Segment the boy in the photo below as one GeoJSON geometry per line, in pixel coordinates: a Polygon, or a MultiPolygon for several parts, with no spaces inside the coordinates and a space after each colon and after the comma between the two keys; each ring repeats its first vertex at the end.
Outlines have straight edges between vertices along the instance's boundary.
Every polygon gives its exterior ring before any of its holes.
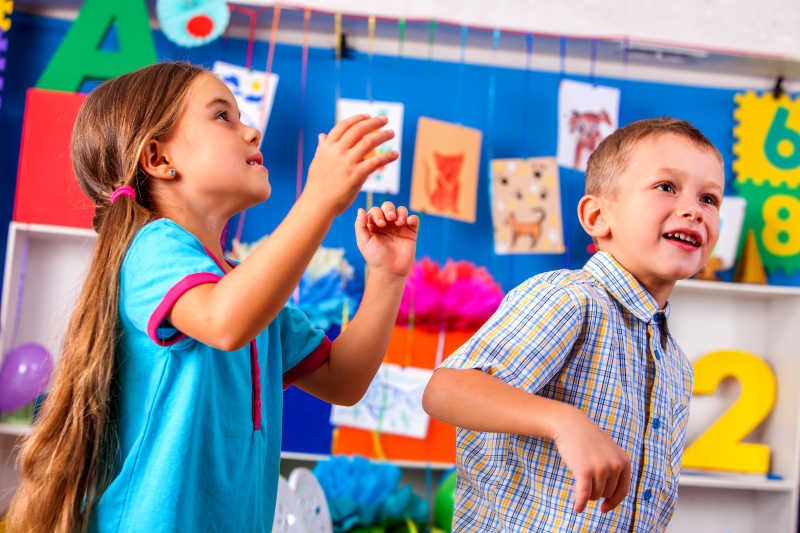
{"type": "Polygon", "coordinates": [[[614,132],[591,155],[586,174],[586,193],[578,205],[579,220],[599,250],[580,271],[560,270],[532,277],[511,291],[487,323],[437,370],[427,386],[422,403],[429,415],[457,426],[458,481],[455,500],[453,531],[545,531],[574,532],[659,531],[665,529],[675,507],[692,378],[691,365],[670,336],[666,322],[669,312],[667,300],[676,281],[693,275],[705,265],[719,234],[719,208],[725,187],[721,153],[696,129],[685,121],[664,118],[638,121],[614,132]],[[602,505],[587,502],[603,499],[602,505]]]}

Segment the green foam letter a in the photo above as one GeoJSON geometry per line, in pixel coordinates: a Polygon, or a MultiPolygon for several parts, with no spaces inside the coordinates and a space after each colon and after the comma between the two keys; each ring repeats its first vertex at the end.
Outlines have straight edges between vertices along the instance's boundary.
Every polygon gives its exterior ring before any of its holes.
{"type": "Polygon", "coordinates": [[[145,0],[86,0],[77,17],[37,83],[36,88],[77,92],[85,79],[106,80],[156,62],[157,58],[145,0]],[[98,50],[111,27],[116,23],[119,51],[98,50]]]}

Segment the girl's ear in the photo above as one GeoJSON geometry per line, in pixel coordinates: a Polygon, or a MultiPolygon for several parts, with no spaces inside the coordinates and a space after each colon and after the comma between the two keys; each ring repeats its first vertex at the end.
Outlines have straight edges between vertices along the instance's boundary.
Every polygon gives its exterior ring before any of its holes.
{"type": "Polygon", "coordinates": [[[609,237],[611,233],[611,229],[606,214],[606,203],[603,198],[593,195],[585,195],[581,199],[578,205],[578,218],[584,230],[595,240],[602,239],[609,237]]]}
{"type": "Polygon", "coordinates": [[[169,158],[164,152],[164,144],[152,138],[143,148],[139,159],[139,163],[142,169],[150,176],[157,179],[174,179],[176,174],[175,168],[171,166],[169,158]]]}

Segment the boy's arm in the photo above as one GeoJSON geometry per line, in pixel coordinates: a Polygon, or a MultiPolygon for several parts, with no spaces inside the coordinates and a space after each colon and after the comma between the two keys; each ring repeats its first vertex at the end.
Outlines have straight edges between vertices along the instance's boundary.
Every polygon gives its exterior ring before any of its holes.
{"type": "Polygon", "coordinates": [[[630,462],[626,453],[602,430],[579,409],[568,404],[536,395],[510,385],[478,369],[439,368],[434,374],[424,392],[423,407],[431,416],[447,423],[475,431],[517,434],[552,439],[567,467],[573,475],[574,511],[583,512],[588,501],[605,498],[600,510],[605,513],[616,507],[627,495],[630,485],[630,462]]]}

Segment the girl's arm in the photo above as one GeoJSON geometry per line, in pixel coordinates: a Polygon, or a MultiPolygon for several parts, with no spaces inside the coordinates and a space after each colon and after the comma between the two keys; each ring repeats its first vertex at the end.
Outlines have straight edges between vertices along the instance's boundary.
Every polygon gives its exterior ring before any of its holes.
{"type": "Polygon", "coordinates": [[[365,159],[366,155],[393,136],[393,132],[379,129],[387,123],[385,118],[371,118],[361,115],[340,122],[327,135],[321,135],[316,154],[310,166],[305,190],[284,220],[265,242],[235,269],[222,278],[218,283],[199,285],[187,291],[179,298],[170,311],[169,320],[180,331],[204,343],[226,351],[236,350],[246,345],[277,316],[287,301],[328,230],[334,217],[340,214],[352,203],[370,173],[399,157],[395,151],[365,159]]]}
{"type": "Polygon", "coordinates": [[[358,245],[367,262],[368,272],[364,294],[357,313],[347,327],[332,344],[330,358],[315,371],[295,382],[296,386],[328,402],[350,406],[362,398],[384,358],[394,326],[405,284],[406,276],[413,264],[419,220],[415,215],[409,216],[406,207],[395,208],[391,202],[385,202],[381,208],[373,207],[368,214],[360,209],[356,222],[356,236],[358,245]]]}

